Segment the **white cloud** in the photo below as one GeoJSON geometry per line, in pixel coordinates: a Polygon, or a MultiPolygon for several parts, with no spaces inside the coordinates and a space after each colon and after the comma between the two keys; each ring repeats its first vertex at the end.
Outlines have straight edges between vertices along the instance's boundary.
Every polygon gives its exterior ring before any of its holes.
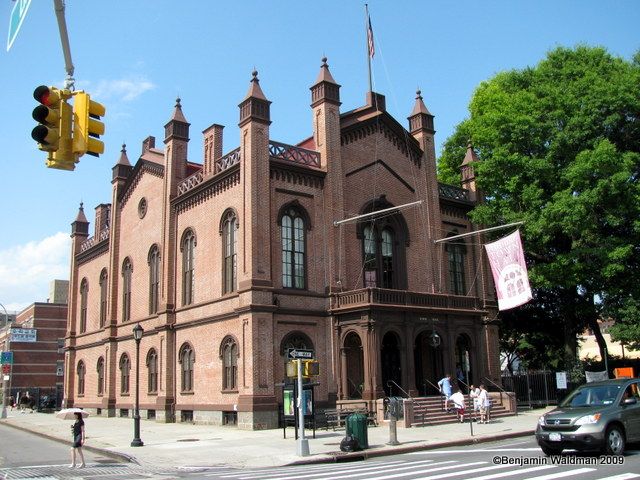
{"type": "Polygon", "coordinates": [[[98,98],[102,101],[109,99],[113,99],[125,102],[131,102],[144,93],[157,87],[151,82],[142,76],[132,76],[132,77],[108,80],[102,80],[92,87],[85,87],[88,91],[90,88],[92,97],[98,98]]]}
{"type": "Polygon", "coordinates": [[[55,279],[68,279],[70,270],[70,256],[71,240],[68,233],[59,232],[54,235],[38,241],[32,241],[22,245],[16,245],[4,250],[0,250],[0,301],[8,311],[19,311],[35,302],[45,302],[49,294],[49,283],[55,279]]]}

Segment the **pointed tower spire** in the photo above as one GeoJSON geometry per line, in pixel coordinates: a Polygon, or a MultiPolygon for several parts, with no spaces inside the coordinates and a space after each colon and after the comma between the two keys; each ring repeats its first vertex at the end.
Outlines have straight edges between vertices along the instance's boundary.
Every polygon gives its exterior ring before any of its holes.
{"type": "Polygon", "coordinates": [[[421,90],[417,89],[414,107],[408,119],[409,121],[409,129],[412,134],[421,131],[425,131],[433,134],[435,133],[433,121],[434,117],[429,111],[425,105],[421,94],[421,90]]]}
{"type": "Polygon", "coordinates": [[[258,73],[255,69],[252,73],[252,79],[250,83],[249,89],[245,98],[239,105],[240,111],[240,119],[239,126],[241,127],[251,120],[254,120],[263,123],[270,124],[270,106],[271,102],[266,98],[260,86],[258,77],[258,73]]]}
{"type": "Polygon", "coordinates": [[[470,200],[475,201],[481,197],[477,187],[476,181],[474,164],[480,161],[480,160],[474,150],[471,142],[469,140],[466,152],[462,163],[460,166],[462,187],[468,190],[470,200]]]}
{"type": "Polygon", "coordinates": [[[323,102],[328,102],[337,105],[341,105],[339,92],[340,86],[336,82],[332,76],[327,63],[327,58],[323,57],[319,74],[315,83],[310,89],[312,93],[312,108],[323,102]]]}
{"type": "Polygon", "coordinates": [[[83,204],[81,201],[78,213],[75,220],[71,223],[72,228],[71,235],[72,237],[77,236],[81,236],[88,237],[88,232],[89,222],[88,222],[84,212],[83,204]]]}
{"type": "Polygon", "coordinates": [[[126,151],[126,144],[123,143],[120,156],[118,161],[112,169],[112,183],[118,180],[125,180],[128,176],[133,168],[130,163],[126,151]]]}
{"type": "Polygon", "coordinates": [[[189,139],[189,127],[190,125],[187,121],[182,111],[181,100],[178,96],[172,117],[165,126],[165,143],[172,138],[188,141],[189,139]]]}

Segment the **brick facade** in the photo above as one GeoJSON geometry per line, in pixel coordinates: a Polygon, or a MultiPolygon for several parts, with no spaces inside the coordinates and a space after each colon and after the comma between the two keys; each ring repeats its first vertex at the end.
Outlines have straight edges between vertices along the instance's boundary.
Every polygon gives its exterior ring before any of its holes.
{"type": "Polygon", "coordinates": [[[156,149],[154,137],[145,139],[141,155],[132,167],[125,149],[112,171],[113,201],[96,208],[96,224],[106,228],[89,239],[88,224],[82,207],[72,227],[72,266],[67,337],[66,405],[82,406],[107,415],[130,415],[134,404],[136,348],[131,329],[138,323],[145,329],[140,345],[140,405],[142,416],[160,421],[236,422],[240,428],[275,428],[278,424],[287,347],[313,348],[321,372],[315,396],[318,407],[357,398],[370,403],[389,393],[390,380],[409,393],[423,393],[447,371],[455,372],[456,362],[469,360],[469,380],[499,379],[497,337],[491,319],[495,317],[495,304],[481,250],[469,243],[462,254],[466,295],[450,295],[448,250],[432,240],[475,229],[466,216],[474,204],[468,191],[474,176],[467,172],[465,189],[437,184],[432,119],[419,93],[407,129],[385,111],[384,96],[369,91],[365,106],[341,114],[339,88],[324,60],[311,93],[311,137],[295,145],[285,145],[269,138],[270,106],[255,71],[246,96],[239,106],[239,148],[222,155],[223,126],[215,124],[203,131],[204,154],[203,163],[188,161],[189,128],[179,100],[165,130],[164,149],[156,149]],[[335,226],[334,222],[422,200],[421,205],[335,226]],[[152,249],[159,251],[158,305],[153,308],[152,249]],[[373,230],[379,237],[375,252],[364,269],[364,246],[373,230]],[[88,286],[85,327],[81,325],[83,281],[88,286]],[[78,395],[78,364],[86,366],[83,395],[78,395]],[[100,275],[106,275],[107,307],[101,305],[100,275]],[[129,360],[129,389],[123,389],[123,361],[129,360]],[[443,339],[438,348],[427,345],[434,331],[443,339]],[[98,386],[97,362],[104,362],[103,385],[98,386]],[[106,322],[100,325],[100,313],[106,308],[106,322]]]}

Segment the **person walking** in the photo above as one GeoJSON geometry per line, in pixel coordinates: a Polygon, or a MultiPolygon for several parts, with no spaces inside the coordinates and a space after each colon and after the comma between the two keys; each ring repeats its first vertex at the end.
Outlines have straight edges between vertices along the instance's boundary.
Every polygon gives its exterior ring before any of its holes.
{"type": "Polygon", "coordinates": [[[81,413],[77,412],[75,415],[76,419],[74,424],[71,426],[73,438],[73,445],[71,449],[71,461],[70,468],[76,468],[76,450],[81,462],[78,468],[85,468],[85,462],[82,450],[82,447],[85,441],[85,424],[81,413]]]}
{"type": "Polygon", "coordinates": [[[438,383],[439,390],[441,394],[445,397],[444,405],[444,409],[449,412],[448,403],[452,393],[451,374],[447,373],[444,378],[441,379],[438,383]]]}
{"type": "Polygon", "coordinates": [[[480,388],[480,392],[478,396],[478,403],[480,411],[480,419],[479,423],[488,423],[489,418],[490,400],[487,392],[484,385],[482,384],[478,387],[480,388]]]}
{"type": "Polygon", "coordinates": [[[473,408],[474,414],[478,412],[479,411],[479,407],[478,398],[480,393],[480,389],[479,388],[474,386],[475,385],[471,385],[470,388],[470,398],[472,399],[473,403],[473,408]]]}
{"type": "Polygon", "coordinates": [[[460,389],[458,388],[455,393],[451,395],[450,399],[453,403],[456,410],[456,414],[459,421],[462,423],[464,422],[465,406],[465,400],[464,395],[460,389]]]}

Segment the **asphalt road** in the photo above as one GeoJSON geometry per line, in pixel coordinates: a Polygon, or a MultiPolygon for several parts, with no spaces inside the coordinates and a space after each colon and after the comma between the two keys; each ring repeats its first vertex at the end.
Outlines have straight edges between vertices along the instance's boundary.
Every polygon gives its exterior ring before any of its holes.
{"type": "Polygon", "coordinates": [[[119,463],[109,458],[86,452],[87,469],[69,469],[69,447],[32,434],[0,426],[0,479],[4,480],[25,478],[115,480],[150,479],[282,480],[445,480],[485,480],[502,479],[525,480],[549,480],[559,478],[582,480],[615,480],[640,479],[640,450],[629,449],[625,457],[594,457],[570,452],[562,455],[555,464],[541,452],[533,437],[461,447],[429,450],[348,463],[291,466],[257,469],[237,469],[222,467],[184,467],[172,469],[160,469],[128,463],[119,463]]]}

